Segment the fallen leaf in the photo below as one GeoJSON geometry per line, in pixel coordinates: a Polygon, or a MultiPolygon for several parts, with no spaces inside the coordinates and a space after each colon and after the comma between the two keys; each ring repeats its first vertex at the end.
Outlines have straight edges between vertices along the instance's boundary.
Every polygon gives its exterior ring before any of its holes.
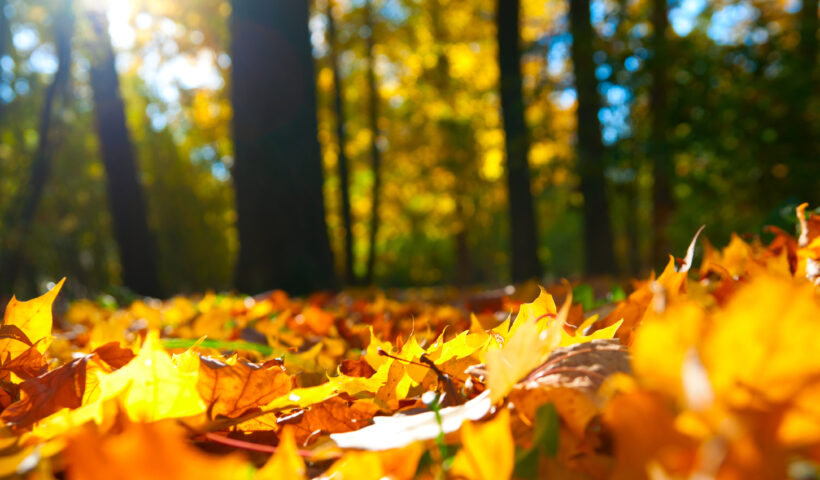
{"type": "Polygon", "coordinates": [[[379,411],[379,407],[371,401],[347,399],[337,395],[300,411],[279,419],[278,424],[291,426],[299,444],[305,444],[306,439],[315,438],[319,434],[333,434],[354,431],[367,426],[375,414],[379,411]]]}
{"type": "Polygon", "coordinates": [[[262,468],[258,470],[253,478],[255,480],[271,480],[290,479],[297,480],[306,478],[306,467],[304,459],[299,455],[292,427],[285,427],[280,436],[280,440],[275,453],[265,464],[262,468]]]}
{"type": "Polygon", "coordinates": [[[279,361],[270,361],[260,365],[241,360],[236,361],[231,365],[206,357],[201,357],[197,387],[202,398],[208,406],[211,419],[221,415],[233,418],[241,416],[251,409],[261,407],[290,391],[293,386],[293,381],[279,361]]]}
{"type": "Polygon", "coordinates": [[[25,428],[30,426],[40,419],[48,416],[64,408],[76,408],[81,405],[86,385],[86,365],[92,356],[87,355],[59,367],[38,377],[26,380],[20,385],[22,396],[21,400],[7,407],[2,413],[0,417],[6,424],[19,428],[25,428]]]}
{"type": "Polygon", "coordinates": [[[66,465],[69,480],[109,480],[113,478],[124,480],[137,480],[167,478],[174,479],[220,480],[231,478],[252,478],[252,467],[238,456],[234,455],[215,457],[204,454],[189,445],[179,427],[169,422],[147,424],[135,423],[126,425],[121,433],[102,435],[91,428],[83,429],[69,441],[63,457],[66,465]]]}
{"type": "Polygon", "coordinates": [[[147,336],[136,357],[123,367],[109,374],[98,374],[101,398],[118,398],[127,416],[134,421],[154,421],[166,418],[184,417],[203,413],[206,409],[206,405],[198,393],[197,386],[199,363],[199,356],[190,351],[172,358],[160,345],[157,332],[151,331],[147,336]]]}
{"type": "Polygon", "coordinates": [[[509,400],[519,412],[533,422],[539,407],[550,402],[554,404],[559,414],[573,433],[582,438],[587,425],[598,412],[599,399],[595,395],[606,378],[617,373],[629,373],[630,367],[627,353],[617,340],[594,340],[592,342],[556,349],[544,364],[533,371],[510,392],[509,400]]]}
{"type": "Polygon", "coordinates": [[[462,426],[461,437],[462,446],[454,460],[450,472],[453,476],[466,478],[472,480],[500,480],[510,478],[513,472],[514,462],[514,443],[510,427],[510,417],[508,409],[501,409],[495,417],[485,422],[477,423],[467,422],[462,426]]]}
{"type": "Polygon", "coordinates": [[[21,302],[13,296],[6,308],[3,324],[7,331],[16,330],[11,327],[19,329],[28,341],[11,337],[7,338],[0,338],[0,359],[9,356],[12,360],[24,352],[35,342],[36,348],[40,353],[45,353],[51,343],[52,317],[52,305],[57,295],[65,282],[65,277],[47,293],[29,301],[21,302]]]}
{"type": "Polygon", "coordinates": [[[419,460],[424,450],[423,446],[417,443],[413,443],[398,449],[375,452],[349,452],[333,464],[322,477],[330,479],[380,480],[388,478],[398,480],[408,480],[414,477],[419,460]]]}
{"type": "MultiPolygon", "coordinates": [[[[562,321],[552,318],[544,318],[552,315],[549,310],[534,311],[532,306],[524,305],[511,329],[511,333],[501,349],[486,352],[487,386],[491,394],[492,401],[496,402],[505,397],[515,384],[523,378],[546,359],[552,350],[560,344],[562,332],[562,321]],[[536,319],[544,321],[536,324],[536,319]]],[[[547,303],[547,296],[554,312],[555,308],[550,296],[542,289],[540,297],[532,305],[547,303]]]]}
{"type": "Polygon", "coordinates": [[[387,417],[378,416],[373,418],[373,425],[351,432],[330,435],[331,439],[341,448],[355,448],[378,451],[404,447],[414,442],[436,438],[441,433],[447,434],[458,430],[466,420],[479,420],[488,414],[492,406],[488,390],[460,406],[442,408],[439,412],[441,421],[437,420],[435,413],[431,411],[411,415],[397,414],[387,417]]]}
{"type": "Polygon", "coordinates": [[[24,380],[33,378],[41,375],[47,371],[47,360],[33,345],[14,358],[7,361],[0,365],[0,378],[8,379],[11,373],[24,380]]]}

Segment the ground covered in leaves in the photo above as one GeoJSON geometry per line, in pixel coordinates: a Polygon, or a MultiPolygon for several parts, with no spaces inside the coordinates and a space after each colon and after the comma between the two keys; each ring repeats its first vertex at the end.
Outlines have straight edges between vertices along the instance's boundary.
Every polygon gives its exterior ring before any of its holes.
{"type": "Polygon", "coordinates": [[[139,478],[262,479],[322,477],[338,479],[425,478],[804,479],[817,478],[820,457],[820,303],[816,286],[820,272],[820,218],[800,210],[799,237],[776,230],[769,245],[736,237],[721,251],[705,244],[700,268],[691,266],[695,240],[685,259],[673,259],[659,276],[635,283],[632,293],[622,301],[586,311],[568,286],[542,291],[533,302],[520,304],[507,298],[477,297],[465,308],[419,300],[392,301],[382,296],[319,295],[298,300],[277,292],[255,298],[217,295],[138,301],[121,310],[85,300],[72,304],[65,314],[53,318],[52,306],[63,282],[40,298],[9,303],[0,332],[0,417],[5,425],[0,436],[0,476],[83,479],[139,478]]]}

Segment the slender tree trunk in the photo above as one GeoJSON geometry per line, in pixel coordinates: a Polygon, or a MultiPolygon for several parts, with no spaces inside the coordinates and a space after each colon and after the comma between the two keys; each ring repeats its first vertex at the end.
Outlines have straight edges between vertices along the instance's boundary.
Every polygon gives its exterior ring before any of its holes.
{"type": "Polygon", "coordinates": [[[134,150],[129,134],[116,70],[114,53],[107,31],[107,22],[103,14],[92,14],[91,19],[97,40],[98,54],[90,69],[90,80],[95,106],[95,113],[102,158],[106,172],[108,200],[122,269],[122,279],[125,286],[140,294],[158,296],[162,294],[158,279],[156,253],[158,249],[155,238],[148,225],[146,204],[142,193],[134,150]]]}
{"type": "Polygon", "coordinates": [[[237,288],[248,293],[278,288],[297,294],[336,287],[336,279],[326,224],[323,191],[323,175],[317,133],[317,105],[313,62],[308,25],[309,15],[308,2],[299,0],[232,0],[232,53],[233,64],[232,97],[234,112],[233,126],[235,155],[234,178],[240,247],[235,280],[237,288]]]}
{"type": "MultiPolygon", "coordinates": [[[[45,186],[51,174],[52,164],[54,106],[60,96],[65,100],[68,94],[71,62],[71,41],[74,29],[74,21],[71,0],[65,0],[63,9],[57,17],[54,25],[57,51],[58,67],[52,82],[47,88],[38,130],[39,143],[31,165],[28,188],[22,190],[14,204],[20,206],[20,210],[7,219],[9,226],[8,235],[0,264],[0,292],[10,292],[19,276],[24,254],[26,239],[43,196],[45,186]]],[[[5,17],[0,10],[0,16],[5,17]]]]}
{"type": "Polygon", "coordinates": [[[517,282],[540,277],[541,268],[537,255],[537,234],[528,161],[529,141],[525,118],[522,83],[519,21],[520,23],[520,0],[497,0],[497,29],[500,75],[500,88],[507,160],[507,178],[509,199],[512,255],[511,268],[512,281],[517,282]]]}
{"type": "Polygon", "coordinates": [[[584,199],[584,230],[586,261],[586,273],[591,274],[601,274],[614,273],[616,269],[613,250],[613,239],[604,172],[604,152],[598,115],[600,104],[595,75],[593,39],[594,35],[590,18],[590,0],[570,0],[570,28],[573,40],[571,53],[573,62],[577,95],[577,147],[579,159],[580,189],[584,199]]]}
{"type": "MultiPolygon", "coordinates": [[[[5,16],[4,11],[7,4],[7,0],[0,0],[0,57],[6,54],[7,47],[10,36],[10,30],[7,17],[5,16]]],[[[5,104],[0,101],[0,126],[2,126],[5,115],[5,104]]],[[[2,142],[2,138],[0,136],[0,142],[2,142]]]]}
{"type": "Polygon", "coordinates": [[[669,53],[667,36],[668,24],[667,0],[652,0],[653,54],[651,62],[652,82],[650,97],[651,127],[649,143],[650,153],[652,159],[654,180],[652,193],[653,203],[653,230],[652,259],[654,268],[662,268],[667,263],[671,250],[667,231],[670,218],[674,209],[674,204],[671,192],[671,181],[674,171],[667,141],[667,100],[668,82],[667,77],[669,53]]]}
{"type": "Polygon", "coordinates": [[[793,165],[799,168],[792,170],[791,175],[798,178],[815,179],[812,181],[793,182],[795,191],[791,192],[800,196],[800,201],[806,201],[815,206],[820,200],[820,161],[820,131],[813,127],[818,123],[817,101],[819,74],[817,62],[818,54],[818,33],[820,33],[820,20],[818,20],[818,8],[820,8],[820,0],[803,0],[798,20],[800,39],[798,46],[799,60],[798,59],[799,70],[793,74],[799,82],[798,91],[794,98],[799,102],[794,117],[802,119],[794,124],[800,138],[797,143],[797,154],[793,165]],[[796,186],[801,184],[802,188],[796,186]]]}
{"type": "Polygon", "coordinates": [[[344,251],[344,272],[345,282],[349,285],[355,284],[356,280],[353,267],[355,262],[353,251],[353,242],[352,219],[349,185],[349,163],[345,152],[346,138],[346,119],[343,106],[343,92],[342,79],[340,74],[337,48],[337,38],[333,13],[333,0],[328,0],[326,14],[328,23],[327,40],[329,47],[329,54],[334,87],[334,106],[338,144],[338,154],[337,163],[340,186],[339,190],[341,214],[344,233],[343,247],[344,251]]]}
{"type": "Polygon", "coordinates": [[[381,154],[378,144],[380,133],[378,122],[379,94],[375,74],[375,61],[373,52],[375,43],[375,27],[372,16],[372,7],[371,0],[365,0],[365,25],[370,29],[366,41],[366,47],[368,63],[367,72],[367,81],[370,98],[368,113],[368,120],[371,132],[371,167],[373,176],[372,195],[372,210],[370,228],[369,251],[367,261],[365,281],[369,284],[373,283],[378,230],[380,225],[381,170],[381,154]]]}

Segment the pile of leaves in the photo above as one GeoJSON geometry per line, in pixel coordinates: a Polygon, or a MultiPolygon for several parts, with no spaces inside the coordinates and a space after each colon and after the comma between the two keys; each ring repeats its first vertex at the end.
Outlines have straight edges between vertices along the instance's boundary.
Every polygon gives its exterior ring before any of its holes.
{"type": "Polygon", "coordinates": [[[122,310],[87,301],[76,302],[55,322],[51,306],[63,282],[38,299],[9,302],[0,334],[0,417],[5,425],[0,436],[0,476],[83,479],[136,478],[258,479],[293,478],[471,478],[754,479],[817,478],[820,459],[820,352],[820,215],[807,215],[801,206],[799,238],[777,229],[769,245],[736,237],[721,251],[706,244],[699,270],[691,267],[697,235],[684,259],[672,259],[660,275],[635,284],[634,291],[621,302],[586,312],[567,289],[560,309],[545,289],[530,303],[514,305],[515,315],[500,315],[486,309],[479,315],[468,315],[454,306],[418,301],[395,302],[382,297],[358,300],[344,294],[295,299],[277,291],[256,298],[218,295],[137,301],[122,310]]]}

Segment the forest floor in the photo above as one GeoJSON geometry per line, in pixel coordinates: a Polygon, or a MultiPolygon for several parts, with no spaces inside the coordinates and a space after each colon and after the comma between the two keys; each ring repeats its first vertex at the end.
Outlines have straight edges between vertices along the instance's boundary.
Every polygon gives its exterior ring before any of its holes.
{"type": "Polygon", "coordinates": [[[684,259],[672,259],[662,274],[638,281],[627,297],[616,287],[605,302],[589,286],[558,285],[456,295],[449,289],[408,291],[397,299],[376,291],[292,298],[277,290],[254,298],[210,293],[167,300],[139,300],[123,308],[86,300],[73,302],[64,314],[52,315],[52,305],[65,280],[38,299],[9,302],[0,332],[0,417],[6,425],[0,437],[0,477],[84,479],[136,478],[259,479],[294,478],[431,478],[802,479],[817,478],[820,447],[820,303],[816,286],[820,268],[820,215],[805,217],[800,209],[801,231],[797,238],[779,230],[768,245],[735,237],[721,250],[704,243],[700,267],[691,265],[697,236],[684,259]]]}

